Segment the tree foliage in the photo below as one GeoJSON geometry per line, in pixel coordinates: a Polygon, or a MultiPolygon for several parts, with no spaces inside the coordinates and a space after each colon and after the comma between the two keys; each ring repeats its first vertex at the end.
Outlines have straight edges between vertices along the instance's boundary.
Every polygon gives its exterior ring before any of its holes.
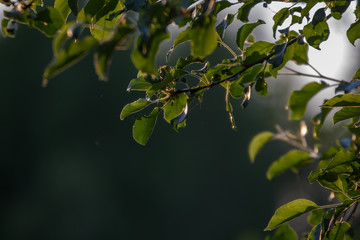
{"type": "Polygon", "coordinates": [[[332,0],[314,1],[287,1],[280,10],[273,14],[273,42],[255,40],[251,32],[266,22],[261,19],[250,23],[249,14],[256,5],[261,4],[267,9],[275,1],[249,0],[244,1],[186,0],[161,1],[153,0],[55,0],[54,6],[46,6],[42,0],[0,0],[1,4],[9,7],[1,23],[3,36],[14,37],[19,23],[36,29],[53,39],[53,59],[44,71],[43,78],[44,87],[53,78],[88,54],[93,53],[95,70],[100,80],[106,81],[109,77],[109,70],[114,52],[131,49],[131,61],[139,71],[137,76],[129,82],[128,91],[139,91],[143,93],[143,97],[125,105],[119,117],[123,119],[132,114],[138,114],[133,127],[133,138],[140,144],[145,145],[153,132],[157,119],[161,116],[176,131],[186,126],[186,121],[189,115],[188,106],[192,101],[202,101],[205,93],[218,85],[225,90],[225,109],[229,115],[229,121],[233,129],[237,129],[233,113],[232,99],[242,98],[242,107],[246,108],[250,103],[252,93],[267,96],[267,78],[276,78],[283,69],[287,69],[291,74],[318,79],[293,92],[289,99],[289,120],[302,120],[310,99],[326,88],[335,88],[335,95],[320,106],[319,113],[313,119],[313,135],[316,140],[329,111],[334,110],[333,124],[348,120],[346,127],[353,136],[348,139],[339,139],[339,144],[319,151],[318,146],[309,146],[305,138],[309,130],[304,121],[300,122],[299,132],[294,134],[277,127],[277,133],[267,132],[260,133],[253,138],[249,146],[250,160],[254,162],[263,145],[272,140],[285,141],[294,148],[272,163],[267,172],[268,180],[288,170],[297,172],[304,166],[314,162],[318,165],[309,175],[310,184],[316,182],[336,196],[339,202],[331,205],[319,206],[310,200],[302,199],[295,200],[279,208],[269,222],[265,230],[277,229],[273,236],[266,239],[297,239],[296,233],[286,222],[310,211],[309,222],[314,228],[306,235],[306,239],[351,239],[351,220],[360,200],[360,163],[359,158],[360,138],[360,96],[355,92],[360,85],[360,67],[350,81],[341,81],[321,74],[309,64],[307,52],[310,47],[320,50],[321,44],[328,39],[331,32],[328,23],[329,19],[341,20],[342,14],[354,8],[354,19],[346,33],[349,42],[354,45],[360,37],[360,2],[332,0]],[[168,49],[167,58],[171,57],[173,50],[185,42],[190,42],[190,54],[185,57],[180,57],[174,65],[155,66],[155,58],[162,42],[171,37],[167,27],[172,24],[179,28],[181,33],[172,41],[173,47],[168,49]],[[232,49],[223,41],[225,32],[235,19],[243,23],[236,34],[237,49],[232,49]],[[207,58],[218,48],[228,51],[233,57],[214,64],[207,58]],[[285,65],[290,61],[313,68],[316,74],[302,73],[285,65]],[[236,8],[236,14],[228,13],[223,19],[219,19],[219,12],[236,8]]]}

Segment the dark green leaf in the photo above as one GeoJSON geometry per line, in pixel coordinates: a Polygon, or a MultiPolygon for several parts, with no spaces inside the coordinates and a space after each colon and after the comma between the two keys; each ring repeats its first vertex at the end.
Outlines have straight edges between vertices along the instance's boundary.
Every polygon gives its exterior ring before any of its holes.
{"type": "Polygon", "coordinates": [[[319,8],[315,13],[313,17],[312,22],[313,28],[315,28],[318,23],[322,22],[326,19],[325,8],[319,8]]]}
{"type": "Polygon", "coordinates": [[[141,8],[142,7],[146,4],[146,0],[125,0],[124,4],[128,10],[130,10],[139,11],[141,8]]]}
{"type": "Polygon", "coordinates": [[[221,11],[232,6],[232,3],[231,3],[227,1],[217,1],[215,4],[215,6],[213,10],[213,14],[215,15],[219,13],[221,11]]]}
{"type": "Polygon", "coordinates": [[[334,18],[338,20],[341,19],[342,15],[347,9],[349,6],[351,2],[352,1],[343,0],[341,1],[333,1],[333,3],[329,6],[333,6],[331,8],[331,14],[334,18]]]}
{"type": "Polygon", "coordinates": [[[245,23],[249,21],[248,16],[252,8],[257,4],[263,1],[261,0],[251,0],[246,2],[245,2],[238,11],[238,15],[237,17],[240,21],[245,22],[245,23]]]}
{"type": "Polygon", "coordinates": [[[34,25],[35,27],[46,35],[50,37],[54,36],[58,30],[62,27],[65,21],[62,15],[57,9],[50,7],[46,7],[46,8],[38,12],[35,19],[34,20],[34,25]]]}
{"type": "Polygon", "coordinates": [[[287,43],[282,43],[284,44],[276,45],[275,48],[275,56],[267,61],[271,64],[274,65],[271,67],[275,68],[281,65],[283,62],[284,55],[287,48],[287,43]]]}
{"type": "Polygon", "coordinates": [[[55,76],[59,73],[63,71],[74,64],[91,51],[98,43],[94,38],[90,37],[85,38],[71,43],[64,48],[59,52],[58,56],[53,59],[51,63],[47,67],[44,72],[43,79],[43,85],[46,86],[49,78],[51,78],[55,76]]]}
{"type": "Polygon", "coordinates": [[[149,138],[153,131],[157,118],[158,115],[161,109],[156,107],[153,110],[149,116],[139,116],[136,120],[133,126],[133,137],[135,141],[142,145],[146,145],[147,142],[149,138]]]}
{"type": "Polygon", "coordinates": [[[76,15],[78,14],[78,0],[68,0],[68,5],[71,10],[75,16],[76,15]]]}
{"type": "Polygon", "coordinates": [[[320,50],[319,46],[322,42],[327,40],[329,36],[330,33],[328,25],[326,21],[322,21],[324,22],[320,22],[315,26],[311,23],[307,24],[304,28],[303,31],[307,42],[313,47],[319,50],[320,50]]]}
{"type": "Polygon", "coordinates": [[[293,219],[303,214],[313,210],[319,208],[314,202],[304,199],[297,199],[278,208],[275,213],[270,220],[267,227],[266,226],[265,231],[273,230],[274,229],[280,225],[293,219]]]}
{"type": "Polygon", "coordinates": [[[274,22],[273,29],[273,37],[275,38],[277,28],[282,25],[285,20],[287,19],[290,14],[290,12],[288,8],[282,8],[280,11],[275,14],[273,18],[274,22]]]}
{"type": "Polygon", "coordinates": [[[185,93],[182,93],[177,95],[166,103],[163,110],[164,110],[164,119],[168,122],[169,122],[181,114],[184,110],[185,106],[186,106],[188,97],[187,96],[185,93]]]}
{"type": "Polygon", "coordinates": [[[336,93],[340,91],[344,91],[345,93],[349,93],[356,89],[360,86],[360,80],[357,80],[349,82],[341,81],[339,85],[335,90],[335,94],[336,93]]]}
{"type": "Polygon", "coordinates": [[[247,38],[256,27],[262,24],[264,24],[266,23],[262,20],[257,20],[257,22],[255,23],[247,24],[243,24],[245,25],[241,26],[237,33],[237,37],[236,41],[238,46],[242,51],[243,49],[244,43],[247,38]]]}
{"type": "Polygon", "coordinates": [[[256,79],[255,89],[258,94],[262,96],[266,96],[268,95],[267,86],[267,82],[266,84],[265,79],[264,72],[260,72],[256,79]]]}
{"type": "Polygon", "coordinates": [[[345,107],[335,113],[333,117],[333,123],[335,124],[338,122],[345,120],[350,119],[354,117],[359,117],[360,115],[360,107],[345,107]]]}
{"type": "Polygon", "coordinates": [[[360,39],[360,21],[356,21],[355,23],[351,24],[350,28],[347,31],[347,36],[350,42],[355,46],[355,39],[356,41],[359,37],[360,39]]]}
{"type": "Polygon", "coordinates": [[[131,114],[135,113],[143,109],[147,106],[152,103],[146,99],[142,98],[141,98],[137,100],[124,106],[124,107],[121,112],[120,117],[121,121],[122,120],[127,116],[131,114]]]}
{"type": "Polygon", "coordinates": [[[248,151],[249,153],[250,161],[253,162],[255,161],[255,158],[258,153],[263,146],[270,140],[273,138],[274,134],[271,132],[266,131],[258,134],[253,137],[249,145],[248,151]]]}
{"type": "Polygon", "coordinates": [[[326,86],[324,84],[315,82],[311,82],[303,87],[302,89],[298,91],[294,91],[291,95],[289,101],[289,109],[291,110],[290,117],[289,115],[290,120],[300,120],[303,116],[305,112],[307,103],[308,103],[310,99],[326,86]]]}
{"type": "Polygon", "coordinates": [[[296,233],[293,228],[292,228],[287,224],[283,224],[275,231],[274,238],[273,236],[272,240],[298,240],[298,237],[296,233]]]}
{"type": "Polygon", "coordinates": [[[352,94],[345,94],[343,95],[338,95],[330,99],[324,103],[322,107],[328,107],[332,108],[337,107],[360,107],[360,95],[352,94]]]}
{"type": "Polygon", "coordinates": [[[57,56],[68,39],[72,38],[72,36],[71,36],[75,29],[78,29],[75,31],[81,31],[82,27],[83,28],[81,23],[69,22],[68,22],[58,31],[56,35],[53,39],[52,46],[54,56],[57,56]]]}
{"type": "Polygon", "coordinates": [[[294,169],[295,167],[295,170],[298,165],[306,164],[311,162],[311,157],[309,153],[296,150],[292,150],[287,153],[271,164],[266,174],[268,179],[270,180],[277,175],[278,175],[290,169],[294,169]]]}

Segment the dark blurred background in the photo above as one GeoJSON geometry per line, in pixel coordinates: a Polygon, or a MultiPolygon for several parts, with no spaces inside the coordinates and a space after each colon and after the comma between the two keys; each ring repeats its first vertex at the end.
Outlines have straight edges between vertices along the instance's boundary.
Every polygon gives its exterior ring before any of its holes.
{"type": "Polygon", "coordinates": [[[191,104],[187,127],[177,133],[159,117],[154,133],[145,147],[138,145],[131,137],[132,125],[137,116],[131,116],[120,122],[119,115],[123,106],[129,102],[137,99],[140,95],[126,92],[127,84],[137,73],[129,59],[130,52],[119,52],[114,57],[109,82],[100,82],[95,75],[91,55],[50,81],[46,88],[41,87],[43,70],[52,58],[51,41],[36,31],[21,26],[15,39],[0,38],[0,66],[1,76],[0,99],[0,144],[2,193],[0,207],[0,239],[8,240],[33,239],[77,239],[100,239],[197,240],[201,239],[214,240],[256,240],[265,238],[263,230],[277,207],[296,198],[309,198],[320,204],[326,200],[315,185],[302,184],[306,171],[297,176],[289,172],[271,181],[266,181],[265,172],[271,162],[289,149],[285,144],[274,142],[267,145],[260,154],[255,164],[250,164],[247,149],[251,137],[263,130],[274,131],[275,122],[296,131],[299,122],[288,122],[285,107],[292,83],[284,80],[281,85],[269,82],[269,98],[254,96],[247,110],[241,110],[240,101],[233,101],[239,131],[232,131],[225,108],[224,90],[220,87],[206,93],[203,104],[191,104]]]}

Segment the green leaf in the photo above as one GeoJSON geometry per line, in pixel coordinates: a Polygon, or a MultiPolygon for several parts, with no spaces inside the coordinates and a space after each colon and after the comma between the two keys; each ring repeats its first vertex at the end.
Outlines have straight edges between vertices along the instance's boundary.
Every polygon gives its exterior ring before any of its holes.
{"type": "Polygon", "coordinates": [[[73,33],[81,31],[83,27],[82,23],[68,22],[58,31],[56,35],[53,39],[52,46],[54,56],[57,56],[61,50],[64,45],[65,45],[66,41],[73,37],[76,38],[75,36],[71,36],[73,33]]]}
{"type": "Polygon", "coordinates": [[[253,137],[249,145],[248,151],[249,153],[250,161],[253,163],[255,160],[256,155],[257,155],[260,150],[267,142],[273,138],[274,134],[271,132],[266,131],[258,134],[253,137]]]}
{"type": "Polygon", "coordinates": [[[318,208],[320,207],[313,202],[305,199],[297,199],[278,208],[275,213],[270,220],[267,227],[266,226],[265,231],[273,230],[274,229],[280,225],[293,219],[303,214],[318,208]]]}
{"type": "Polygon", "coordinates": [[[308,14],[313,7],[314,6],[320,1],[314,0],[310,0],[308,1],[307,2],[306,6],[301,12],[301,16],[302,18],[307,15],[308,15],[308,14]]]}
{"type": "Polygon", "coordinates": [[[274,237],[273,236],[272,240],[297,240],[298,238],[297,234],[296,233],[293,228],[292,228],[287,224],[282,224],[275,232],[274,237]]]}
{"type": "Polygon", "coordinates": [[[121,112],[120,117],[121,121],[122,120],[127,116],[131,114],[135,113],[143,109],[147,106],[152,103],[146,99],[142,98],[141,98],[137,100],[124,106],[124,107],[121,112]]]}
{"type": "Polygon", "coordinates": [[[94,61],[95,69],[97,74],[101,80],[107,80],[108,78],[111,61],[111,58],[117,47],[121,46],[128,38],[129,40],[129,34],[133,32],[132,28],[124,24],[125,25],[119,26],[117,27],[112,39],[108,41],[102,43],[97,50],[94,55],[94,61]]]}
{"type": "Polygon", "coordinates": [[[135,141],[142,145],[146,145],[147,142],[152,133],[159,113],[161,109],[157,107],[155,107],[149,116],[139,116],[136,120],[133,126],[133,137],[135,141]]]}
{"type": "Polygon", "coordinates": [[[354,161],[358,160],[357,159],[354,153],[352,152],[342,150],[340,151],[339,151],[329,163],[326,168],[326,170],[330,170],[340,165],[348,163],[354,161]]]}
{"type": "Polygon", "coordinates": [[[277,28],[282,25],[285,20],[289,17],[290,13],[289,9],[287,8],[282,8],[280,11],[275,14],[273,18],[274,22],[273,29],[273,37],[275,38],[277,28]]]}
{"type": "Polygon", "coordinates": [[[346,33],[348,38],[351,43],[355,46],[355,39],[356,41],[359,37],[360,39],[360,21],[356,21],[355,23],[351,24],[350,28],[346,31],[348,32],[346,33]]]}
{"type": "Polygon", "coordinates": [[[248,16],[251,10],[257,4],[263,1],[261,0],[252,0],[245,2],[238,11],[238,15],[237,18],[241,21],[245,23],[249,21],[248,16]]]}
{"type": "Polygon", "coordinates": [[[318,139],[320,130],[322,127],[327,116],[331,110],[330,108],[321,108],[321,112],[314,117],[312,122],[313,122],[314,125],[313,136],[316,139],[318,139]]]}
{"type": "Polygon", "coordinates": [[[256,78],[256,82],[255,87],[256,92],[261,96],[266,96],[268,95],[267,84],[265,81],[265,79],[264,72],[260,72],[256,78]]]}
{"type": "Polygon", "coordinates": [[[257,22],[249,24],[245,24],[242,26],[240,28],[237,33],[237,38],[236,40],[237,44],[242,51],[243,49],[244,43],[247,38],[256,27],[262,24],[264,24],[266,23],[262,20],[257,20],[257,22]]]}
{"type": "Polygon", "coordinates": [[[195,21],[191,28],[188,29],[189,33],[188,33],[191,40],[191,46],[192,54],[196,56],[204,57],[211,54],[216,48],[218,44],[218,39],[219,37],[215,29],[215,25],[216,19],[214,16],[204,16],[195,21]]]}
{"type": "Polygon", "coordinates": [[[71,11],[70,6],[69,8],[68,0],[55,0],[54,4],[54,8],[58,10],[62,15],[64,20],[64,24],[66,20],[71,11]]]}
{"type": "Polygon", "coordinates": [[[139,77],[135,79],[131,80],[128,86],[127,91],[137,90],[138,91],[145,91],[151,88],[152,86],[153,85],[142,76],[139,77]]]}
{"type": "Polygon", "coordinates": [[[328,234],[328,237],[324,239],[326,240],[343,240],[347,231],[349,231],[351,227],[351,224],[347,222],[340,222],[333,226],[328,234]]]}
{"type": "Polygon", "coordinates": [[[322,107],[328,107],[332,108],[337,107],[360,107],[360,95],[352,94],[345,94],[343,95],[338,95],[330,99],[323,104],[322,107]]]}
{"type": "Polygon", "coordinates": [[[323,209],[319,209],[317,210],[313,210],[310,214],[307,219],[309,224],[312,224],[310,225],[315,226],[319,224],[322,218],[324,211],[323,209]]]}
{"type": "Polygon", "coordinates": [[[269,180],[270,180],[277,175],[278,175],[290,169],[295,169],[298,167],[297,166],[310,163],[312,160],[311,155],[310,157],[309,153],[296,150],[292,150],[287,153],[271,164],[271,165],[267,171],[266,175],[269,180]]]}
{"type": "Polygon", "coordinates": [[[59,52],[58,56],[54,58],[50,64],[47,67],[44,72],[43,79],[43,85],[46,86],[49,78],[51,78],[63,71],[77,62],[83,57],[87,55],[98,43],[94,38],[90,37],[85,38],[71,43],[64,48],[59,52]]]}
{"type": "Polygon", "coordinates": [[[158,73],[156,68],[155,67],[155,58],[159,48],[160,43],[164,40],[170,37],[169,33],[165,32],[159,32],[151,35],[151,37],[145,41],[142,40],[143,37],[140,36],[137,40],[136,46],[135,47],[132,53],[131,58],[136,68],[146,73],[153,74],[157,75],[156,74],[158,73]]]}
{"type": "Polygon", "coordinates": [[[360,107],[345,107],[335,113],[333,117],[333,123],[335,124],[338,122],[355,117],[359,117],[360,115],[360,107]]]}
{"type": "Polygon", "coordinates": [[[50,7],[46,7],[46,8],[38,12],[35,19],[34,20],[34,25],[35,27],[46,35],[50,37],[54,36],[58,30],[62,27],[65,21],[63,16],[62,15],[57,9],[50,7]]]}
{"type": "MultiPolygon", "coordinates": [[[[131,29],[131,27],[123,23],[127,22],[125,20],[121,21],[121,27],[115,27],[118,23],[119,25],[119,20],[122,15],[118,15],[115,17],[110,18],[113,14],[119,11],[124,8],[124,5],[120,2],[122,1],[111,1],[107,6],[102,9],[102,11],[106,11],[102,17],[97,20],[95,24],[94,23],[90,29],[91,33],[97,40],[102,41],[109,40],[109,39],[113,34],[117,35],[117,37],[120,35],[123,28],[131,29]]],[[[96,16],[98,16],[99,12],[96,16]]]]}
{"type": "Polygon", "coordinates": [[[276,45],[275,48],[275,56],[272,58],[268,60],[268,63],[272,64],[272,67],[275,68],[279,67],[283,62],[285,52],[286,52],[287,47],[287,43],[281,43],[283,44],[276,45]]]}
{"type": "Polygon", "coordinates": [[[301,90],[292,92],[292,93],[289,99],[289,108],[291,111],[289,118],[291,120],[300,120],[303,116],[305,112],[307,103],[309,102],[309,100],[321,90],[326,86],[322,83],[312,82],[303,87],[301,90]]]}
{"type": "Polygon", "coordinates": [[[237,82],[233,81],[230,86],[229,92],[230,90],[230,95],[234,98],[238,99],[242,97],[244,92],[245,87],[241,84],[237,82]]]}
{"type": "Polygon", "coordinates": [[[234,19],[234,15],[232,14],[227,14],[223,20],[218,24],[216,26],[216,30],[218,34],[221,38],[222,39],[223,39],[225,35],[225,31],[228,27],[233,21],[234,19]]]}
{"type": "Polygon", "coordinates": [[[322,22],[326,19],[325,8],[319,8],[315,13],[313,17],[312,22],[313,27],[315,27],[318,23],[322,22]]]}
{"type": "Polygon", "coordinates": [[[306,40],[311,46],[319,50],[320,50],[320,47],[319,46],[322,42],[327,40],[329,36],[330,33],[328,25],[325,19],[323,22],[319,22],[315,27],[313,24],[314,23],[310,23],[305,26],[303,30],[306,40]]]}
{"type": "Polygon", "coordinates": [[[188,99],[187,95],[184,93],[182,93],[177,95],[168,102],[167,103],[164,107],[164,119],[168,122],[170,123],[170,121],[180,115],[183,111],[187,103],[187,99],[188,99]]]}
{"type": "Polygon", "coordinates": [[[300,65],[303,64],[307,64],[308,62],[308,44],[300,44],[296,43],[292,45],[294,48],[294,54],[292,60],[294,60],[296,64],[300,65]]]}
{"type": "Polygon", "coordinates": [[[275,44],[263,41],[258,41],[253,44],[245,49],[244,54],[245,58],[244,63],[246,65],[250,65],[262,59],[267,56],[267,54],[271,51],[275,44]]]}
{"type": "Polygon", "coordinates": [[[119,2],[118,0],[89,0],[84,8],[78,13],[77,18],[80,21],[82,21],[90,23],[95,23],[110,12],[114,10],[117,6],[119,2]]]}

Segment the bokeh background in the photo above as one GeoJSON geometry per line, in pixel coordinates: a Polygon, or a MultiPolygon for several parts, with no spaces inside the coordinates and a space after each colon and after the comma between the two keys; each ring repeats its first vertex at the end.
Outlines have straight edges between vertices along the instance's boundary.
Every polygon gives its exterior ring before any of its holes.
{"type": "MultiPolygon", "coordinates": [[[[274,124],[278,125],[296,132],[299,122],[287,122],[288,113],[285,108],[290,92],[313,79],[300,79],[284,77],[269,80],[269,97],[265,98],[254,95],[247,109],[241,110],[240,101],[233,101],[239,131],[232,131],[225,108],[224,90],[220,87],[206,93],[203,103],[191,104],[186,128],[177,133],[160,118],[146,147],[140,146],[132,138],[131,129],[136,116],[131,116],[120,122],[119,115],[124,105],[140,97],[138,93],[126,92],[127,84],[137,73],[129,58],[130,51],[120,52],[114,55],[109,82],[101,82],[95,76],[91,55],[50,81],[46,88],[41,88],[42,72],[52,58],[51,41],[38,32],[21,26],[15,39],[0,38],[0,66],[1,76],[0,99],[0,173],[2,189],[0,201],[0,239],[8,240],[33,239],[64,239],[71,240],[90,239],[209,240],[255,240],[264,238],[263,229],[277,207],[296,198],[308,198],[320,204],[327,203],[327,196],[315,185],[307,185],[306,178],[309,169],[302,170],[299,175],[287,173],[270,181],[266,180],[265,173],[270,163],[289,149],[284,143],[272,142],[265,146],[254,164],[250,164],[247,149],[251,137],[263,130],[274,131],[274,124]]],[[[324,52],[311,52],[314,65],[327,74],[326,70],[336,77],[351,79],[359,60],[358,48],[354,48],[346,41],[340,41],[334,33],[331,38],[338,42],[338,49],[324,44],[324,52]],[[330,54],[337,53],[338,58],[329,58],[330,54]]],[[[324,144],[333,144],[330,136],[348,136],[341,127],[323,129],[322,138],[331,139],[324,144]]],[[[260,27],[255,33],[257,38],[271,41],[271,25],[260,27]]],[[[271,18],[261,6],[252,13],[251,20],[261,18],[272,24],[271,18]]],[[[239,24],[235,24],[227,34],[226,40],[231,46],[239,24]]],[[[224,49],[215,51],[212,62],[230,55],[224,49]]],[[[164,43],[157,63],[164,63],[163,53],[167,51],[170,43],[164,43]]],[[[299,232],[310,229],[299,221],[292,224],[299,232]]],[[[334,30],[344,34],[351,20],[348,25],[334,25],[334,30]]],[[[187,49],[185,45],[174,52],[173,61],[187,49]]],[[[314,108],[307,112],[307,122],[310,127],[310,117],[320,109],[314,108]]],[[[325,94],[333,94],[333,90],[325,94]]]]}

